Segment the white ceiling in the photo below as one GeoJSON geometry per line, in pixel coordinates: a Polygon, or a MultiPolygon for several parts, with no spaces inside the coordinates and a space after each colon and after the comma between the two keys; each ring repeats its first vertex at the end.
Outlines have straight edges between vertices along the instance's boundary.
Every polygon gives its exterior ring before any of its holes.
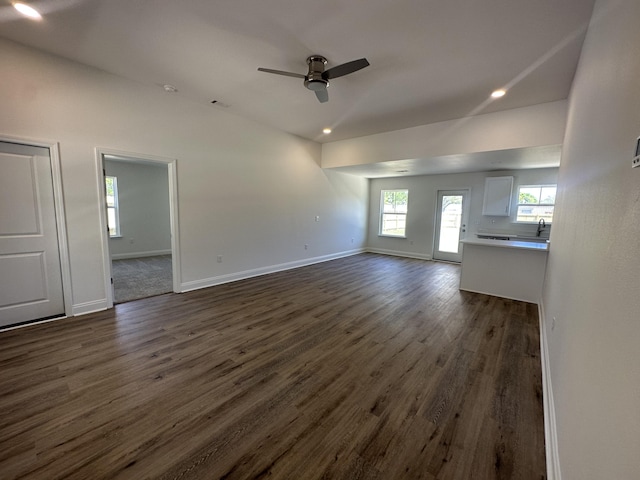
{"type": "Polygon", "coordinates": [[[35,0],[30,3],[43,13],[43,21],[33,21],[19,16],[10,5],[10,0],[0,0],[0,36],[159,88],[168,83],[178,87],[176,95],[261,122],[318,142],[333,141],[463,117],[564,99],[568,96],[594,0],[215,0],[35,0]],[[329,67],[366,56],[371,65],[361,71],[331,81],[329,103],[321,104],[299,79],[257,72],[258,66],[306,74],[306,58],[313,53],[327,57],[329,67]],[[491,90],[506,86],[510,92],[501,100],[486,101],[491,90]],[[327,137],[320,132],[327,125],[334,131],[327,137]],[[209,105],[215,99],[224,105],[209,105]]]}

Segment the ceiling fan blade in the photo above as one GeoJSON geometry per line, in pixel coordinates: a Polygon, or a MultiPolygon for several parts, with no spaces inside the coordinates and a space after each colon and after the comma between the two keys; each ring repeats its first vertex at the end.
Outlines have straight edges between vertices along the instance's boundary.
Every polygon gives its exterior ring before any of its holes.
{"type": "Polygon", "coordinates": [[[326,89],[316,90],[315,93],[320,103],[324,103],[328,102],[329,99],[327,89],[325,88],[326,89]]]}
{"type": "Polygon", "coordinates": [[[306,78],[306,75],[302,74],[271,69],[263,68],[259,67],[258,71],[275,74],[293,77],[298,78],[302,78],[302,79],[306,78]]]}
{"type": "Polygon", "coordinates": [[[356,60],[339,65],[331,68],[327,70],[322,73],[322,78],[326,80],[337,78],[346,75],[353,73],[370,65],[366,58],[362,58],[357,60],[356,60]]]}

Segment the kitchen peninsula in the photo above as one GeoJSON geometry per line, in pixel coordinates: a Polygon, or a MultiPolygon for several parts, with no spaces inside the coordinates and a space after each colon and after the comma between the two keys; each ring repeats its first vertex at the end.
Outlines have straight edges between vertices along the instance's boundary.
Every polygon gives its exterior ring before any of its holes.
{"type": "Polygon", "coordinates": [[[514,240],[508,240],[477,238],[463,239],[463,253],[460,283],[460,289],[464,290],[534,303],[538,303],[541,297],[549,246],[549,242],[514,240]]]}

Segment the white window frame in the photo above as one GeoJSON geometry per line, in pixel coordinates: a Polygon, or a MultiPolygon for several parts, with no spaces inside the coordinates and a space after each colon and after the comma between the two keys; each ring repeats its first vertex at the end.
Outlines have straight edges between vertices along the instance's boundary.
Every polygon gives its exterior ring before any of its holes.
{"type": "Polygon", "coordinates": [[[379,236],[386,237],[402,238],[406,238],[407,223],[408,207],[408,203],[409,189],[385,189],[381,190],[380,199],[380,207],[379,230],[379,236]],[[396,193],[401,192],[406,193],[407,197],[407,203],[406,207],[405,212],[384,212],[384,200],[385,194],[390,192],[396,193]],[[391,215],[400,216],[404,215],[404,233],[400,234],[396,234],[390,233],[384,231],[385,215],[391,215]]]}
{"type": "MultiPolygon", "coordinates": [[[[532,189],[537,188],[541,190],[544,188],[556,188],[556,196],[557,194],[557,184],[535,184],[533,185],[519,185],[517,190],[515,218],[515,223],[526,224],[535,224],[539,222],[539,220],[532,221],[524,220],[518,220],[519,215],[520,211],[520,207],[525,206],[531,206],[531,205],[543,207],[554,207],[554,214],[555,212],[555,203],[520,203],[520,195],[521,189],[527,188],[532,189]]],[[[545,220],[546,224],[552,224],[552,219],[550,220],[545,220]]],[[[542,197],[540,193],[539,198],[542,197]]]]}
{"type": "Polygon", "coordinates": [[[112,225],[107,224],[109,228],[108,232],[110,238],[117,238],[121,237],[121,232],[119,214],[119,201],[117,177],[109,175],[105,175],[105,195],[107,206],[107,223],[109,223],[109,212],[112,211],[114,212],[115,225],[113,226],[115,231],[112,234],[112,225]],[[107,195],[107,186],[106,186],[108,179],[112,179],[113,185],[114,200],[112,205],[109,204],[109,195],[107,195]]]}

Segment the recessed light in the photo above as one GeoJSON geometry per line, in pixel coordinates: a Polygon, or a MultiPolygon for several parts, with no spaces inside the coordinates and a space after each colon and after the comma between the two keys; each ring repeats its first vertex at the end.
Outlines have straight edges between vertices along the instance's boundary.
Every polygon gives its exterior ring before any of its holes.
{"type": "Polygon", "coordinates": [[[330,134],[332,131],[332,129],[327,127],[328,128],[324,128],[323,131],[324,134],[330,134]]]}
{"type": "Polygon", "coordinates": [[[34,8],[24,3],[17,2],[13,3],[13,7],[23,15],[33,19],[38,19],[38,20],[42,18],[41,14],[34,8]]]}
{"type": "Polygon", "coordinates": [[[165,92],[172,93],[174,93],[178,91],[178,89],[174,86],[169,84],[165,84],[164,86],[163,84],[163,90],[164,88],[165,92]]]}
{"type": "Polygon", "coordinates": [[[499,89],[492,92],[491,95],[492,98],[500,98],[504,96],[506,94],[506,90],[502,89],[499,89]]]}

